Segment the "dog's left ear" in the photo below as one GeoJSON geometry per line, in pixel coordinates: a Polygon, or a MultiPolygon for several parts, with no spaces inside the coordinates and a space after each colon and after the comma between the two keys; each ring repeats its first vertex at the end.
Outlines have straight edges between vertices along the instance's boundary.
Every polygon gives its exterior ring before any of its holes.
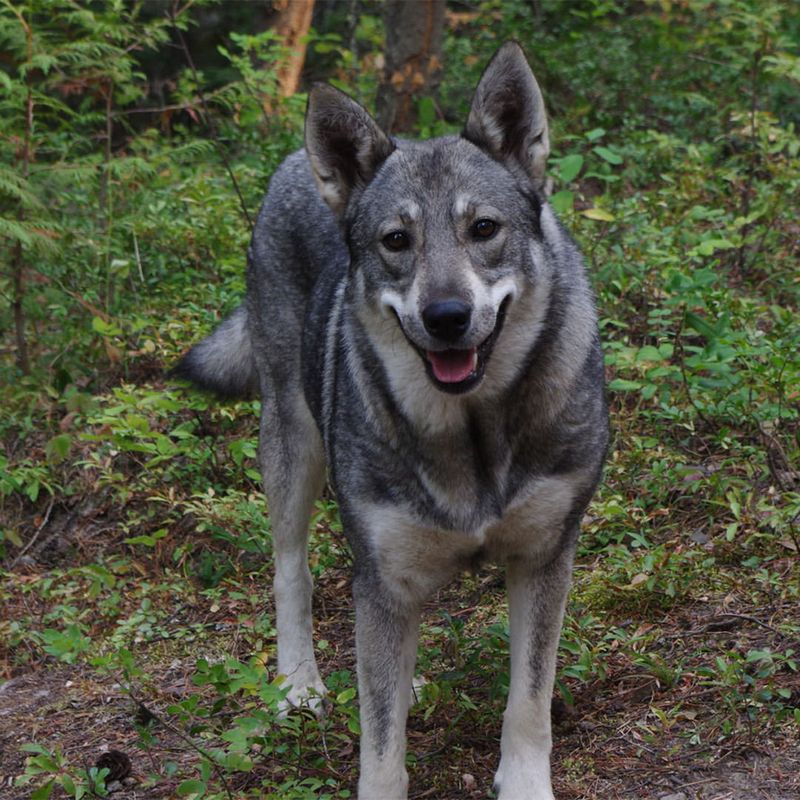
{"type": "Polygon", "coordinates": [[[314,177],[322,197],[337,216],[342,215],[354,190],[365,186],[374,176],[381,164],[394,151],[395,146],[365,109],[349,96],[327,84],[316,84],[309,94],[305,128],[305,144],[314,177]]]}
{"type": "Polygon", "coordinates": [[[544,189],[547,157],[549,153],[548,127],[543,97],[531,69],[519,44],[510,40],[499,49],[487,66],[476,90],[469,115],[462,136],[488,152],[492,157],[507,164],[514,171],[522,170],[538,189],[544,189]]]}

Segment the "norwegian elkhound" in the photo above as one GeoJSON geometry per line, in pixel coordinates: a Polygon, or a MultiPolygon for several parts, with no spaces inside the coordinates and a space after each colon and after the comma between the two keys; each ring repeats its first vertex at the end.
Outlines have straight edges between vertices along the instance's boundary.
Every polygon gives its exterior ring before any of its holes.
{"type": "Polygon", "coordinates": [[[242,307],[181,359],[174,373],[224,396],[257,393],[262,398],[260,456],[273,531],[279,672],[286,676],[289,704],[313,703],[325,694],[312,645],[312,583],[307,561],[309,518],[328,471],[356,566],[353,583],[361,723],[360,800],[407,798],[405,728],[416,656],[420,607],[436,590],[466,568],[488,559],[506,566],[510,621],[510,686],[495,784],[501,800],[552,799],[550,706],[559,636],[580,520],[598,482],[608,440],[602,361],[594,304],[578,248],[558,222],[545,197],[548,127],[542,95],[520,46],[510,41],[500,48],[482,75],[462,134],[420,142],[389,139],[362,106],[329,85],[316,85],[309,94],[304,149],[289,157],[273,176],[249,249],[248,291],[242,307]]]}

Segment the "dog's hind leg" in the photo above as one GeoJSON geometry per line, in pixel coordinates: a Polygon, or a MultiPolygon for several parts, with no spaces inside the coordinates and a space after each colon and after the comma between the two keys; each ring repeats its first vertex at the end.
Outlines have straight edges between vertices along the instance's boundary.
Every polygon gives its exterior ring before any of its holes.
{"type": "Polygon", "coordinates": [[[509,694],[502,727],[500,765],[494,779],[499,800],[553,800],[550,776],[551,726],[551,705],[558,645],[572,569],[572,548],[567,545],[555,559],[544,567],[526,559],[516,559],[509,564],[507,574],[510,626],[511,673],[509,694]]]}
{"type": "Polygon", "coordinates": [[[260,435],[260,459],[272,530],[275,568],[274,588],[277,622],[278,670],[290,687],[286,700],[289,706],[309,705],[321,713],[325,687],[320,677],[313,649],[312,602],[312,579],[308,564],[309,523],[314,503],[324,486],[325,462],[322,441],[300,389],[292,393],[264,394],[260,435]]]}

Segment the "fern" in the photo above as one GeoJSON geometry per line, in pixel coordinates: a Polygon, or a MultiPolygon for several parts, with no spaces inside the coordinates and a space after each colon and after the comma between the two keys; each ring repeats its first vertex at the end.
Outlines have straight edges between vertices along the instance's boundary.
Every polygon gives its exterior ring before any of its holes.
{"type": "Polygon", "coordinates": [[[42,208],[43,204],[41,200],[37,194],[29,188],[29,184],[20,174],[0,165],[0,196],[4,195],[12,201],[17,201],[21,206],[27,210],[38,210],[42,208]]]}
{"type": "Polygon", "coordinates": [[[0,237],[4,237],[14,243],[19,243],[37,255],[46,256],[52,256],[57,254],[59,250],[56,240],[58,236],[57,232],[51,228],[42,228],[35,223],[0,217],[0,237]]]}

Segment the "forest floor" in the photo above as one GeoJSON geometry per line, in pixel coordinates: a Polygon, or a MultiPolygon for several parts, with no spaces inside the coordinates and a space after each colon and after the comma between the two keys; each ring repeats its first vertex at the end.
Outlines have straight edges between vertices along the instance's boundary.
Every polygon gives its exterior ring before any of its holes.
{"type": "MultiPolygon", "coordinates": [[[[624,644],[604,654],[602,672],[584,681],[567,680],[574,704],[569,705],[557,694],[553,704],[554,741],[553,768],[555,795],[562,800],[590,799],[693,800],[796,800],[800,795],[800,741],[762,709],[742,700],[746,673],[733,680],[703,680],[708,664],[734,653],[751,653],[791,646],[778,627],[781,622],[800,619],[800,603],[774,588],[771,597],[743,589],[683,598],[667,609],[650,605],[608,609],[603,628],[636,628],[636,635],[647,636],[650,670],[632,664],[630,650],[624,644]]],[[[12,781],[26,770],[22,744],[33,741],[61,754],[64,763],[87,769],[106,751],[121,751],[131,759],[130,775],[109,785],[115,799],[178,797],[178,786],[198,767],[199,749],[212,746],[214,737],[205,732],[199,738],[175,717],[175,704],[199,692],[212,700],[215,692],[193,680],[197,659],[247,658],[252,648],[241,632],[256,621],[243,618],[243,594],[262,598],[255,614],[273,615],[265,571],[256,568],[241,578],[240,592],[218,592],[212,600],[179,576],[158,570],[149,574],[143,559],[132,564],[140,574],[119,605],[141,604],[136,592],[149,583],[154,603],[164,603],[165,620],[158,635],[144,636],[130,648],[141,673],[133,677],[87,664],[42,663],[30,670],[15,669],[13,678],[0,687],[0,799],[26,797],[12,781]]],[[[461,655],[452,641],[440,650],[439,673],[424,676],[447,685],[447,668],[465,673],[453,680],[457,690],[412,708],[408,730],[412,798],[488,797],[498,757],[502,702],[489,691],[494,677],[482,672],[489,664],[469,644],[461,655]]],[[[257,785],[259,775],[326,778],[329,785],[354,789],[357,744],[338,709],[323,723],[301,714],[300,747],[295,754],[277,748],[246,772],[220,776],[217,796],[234,798],[257,785]]],[[[104,538],[109,513],[99,498],[86,498],[68,514],[50,513],[49,533],[13,575],[18,590],[4,612],[12,618],[47,614],[50,608],[23,588],[38,582],[54,560],[88,564],[122,543],[104,538]]],[[[325,643],[319,654],[324,674],[353,674],[354,652],[347,564],[329,566],[317,577],[315,595],[316,636],[325,643]]],[[[444,589],[427,609],[426,622],[447,617],[459,620],[462,641],[503,612],[502,574],[493,568],[444,589]]],[[[780,689],[791,706],[800,695],[800,672],[776,669],[771,690],[780,689]]],[[[577,564],[575,594],[580,598],[591,582],[598,562],[585,558],[577,564]]],[[[771,567],[788,584],[799,579],[797,559],[791,554],[771,567]]],[[[442,634],[438,627],[422,627],[421,652],[441,646],[442,634]]]]}

